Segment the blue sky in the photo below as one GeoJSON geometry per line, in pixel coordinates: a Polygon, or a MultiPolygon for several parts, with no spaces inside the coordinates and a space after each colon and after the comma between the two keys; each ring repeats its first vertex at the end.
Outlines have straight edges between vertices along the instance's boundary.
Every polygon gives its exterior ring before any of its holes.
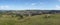
{"type": "Polygon", "coordinates": [[[0,10],[60,10],[60,0],[0,0],[0,10]]]}

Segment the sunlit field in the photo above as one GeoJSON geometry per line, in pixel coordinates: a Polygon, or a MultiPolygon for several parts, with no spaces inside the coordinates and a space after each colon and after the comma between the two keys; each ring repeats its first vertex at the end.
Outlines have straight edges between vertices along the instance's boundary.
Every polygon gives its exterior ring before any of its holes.
{"type": "Polygon", "coordinates": [[[42,14],[44,15],[37,15],[29,17],[24,17],[23,19],[19,19],[19,17],[8,17],[10,16],[6,17],[0,17],[0,25],[60,25],[60,14],[50,14],[52,15],[48,18],[45,18],[45,15],[47,14],[42,14]]]}

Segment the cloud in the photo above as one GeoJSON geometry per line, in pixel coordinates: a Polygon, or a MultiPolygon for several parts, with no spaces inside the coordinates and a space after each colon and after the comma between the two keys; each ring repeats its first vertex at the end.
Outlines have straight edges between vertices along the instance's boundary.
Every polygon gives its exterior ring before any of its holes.
{"type": "Polygon", "coordinates": [[[40,2],[40,4],[45,4],[41,2],[40,2]]]}
{"type": "Polygon", "coordinates": [[[60,3],[60,0],[58,0],[59,1],[60,3]]]}
{"type": "Polygon", "coordinates": [[[33,6],[37,4],[38,3],[33,3],[30,5],[34,5],[33,6]]]}
{"type": "Polygon", "coordinates": [[[34,3],[30,4],[33,6],[38,5],[43,5],[45,3],[41,2],[39,3],[34,3]]]}
{"type": "Polygon", "coordinates": [[[53,10],[60,10],[60,6],[58,5],[56,5],[54,9],[53,7],[53,10]]]}
{"type": "Polygon", "coordinates": [[[0,6],[0,9],[6,9],[10,7],[6,5],[7,6],[0,6]]]}
{"type": "Polygon", "coordinates": [[[60,8],[60,6],[58,5],[56,5],[56,8],[60,8]]]}

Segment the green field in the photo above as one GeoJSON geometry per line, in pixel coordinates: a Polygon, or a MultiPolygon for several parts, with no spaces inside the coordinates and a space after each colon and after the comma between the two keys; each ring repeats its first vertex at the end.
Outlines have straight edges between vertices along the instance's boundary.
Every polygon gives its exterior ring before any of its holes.
{"type": "Polygon", "coordinates": [[[26,17],[22,19],[18,19],[18,17],[12,17],[14,18],[10,17],[0,17],[0,25],[60,25],[60,14],[53,14],[49,17],[51,18],[45,18],[45,14],[43,15],[37,15],[29,17],[26,17]]]}

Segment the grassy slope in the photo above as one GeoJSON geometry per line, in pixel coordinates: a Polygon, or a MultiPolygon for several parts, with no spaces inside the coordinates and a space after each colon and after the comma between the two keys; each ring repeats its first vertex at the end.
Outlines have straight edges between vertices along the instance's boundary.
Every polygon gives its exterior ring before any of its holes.
{"type": "Polygon", "coordinates": [[[50,18],[44,18],[44,15],[38,15],[30,17],[25,18],[20,20],[16,20],[16,18],[0,18],[0,25],[60,25],[60,14],[55,14],[50,16],[52,17],[50,18]]]}

